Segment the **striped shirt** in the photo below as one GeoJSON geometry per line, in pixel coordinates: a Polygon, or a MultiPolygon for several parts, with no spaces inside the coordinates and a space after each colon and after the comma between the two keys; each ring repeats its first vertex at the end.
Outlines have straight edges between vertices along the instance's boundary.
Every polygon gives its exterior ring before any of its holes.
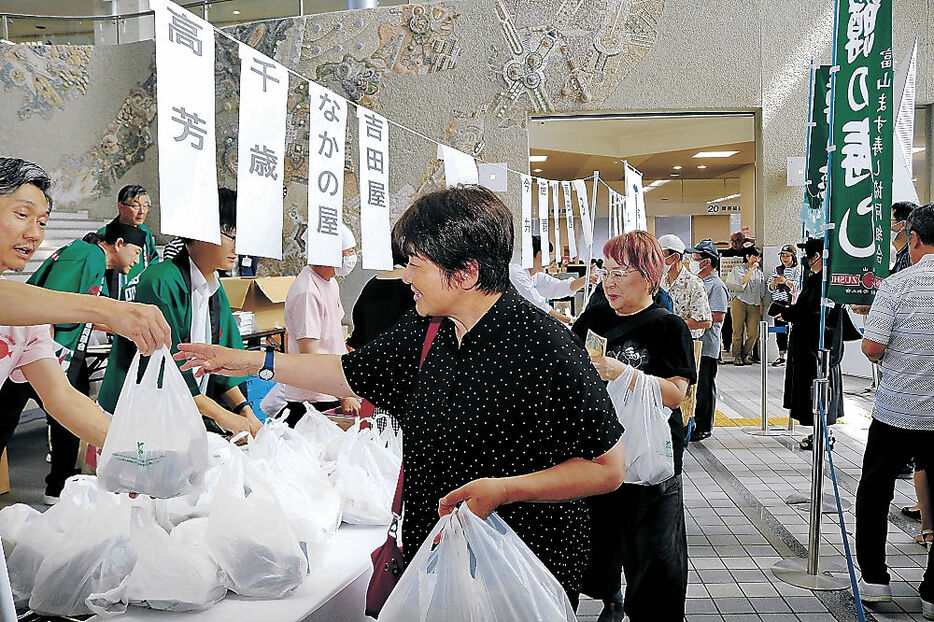
{"type": "Polygon", "coordinates": [[[772,301],[788,304],[792,303],[792,294],[798,287],[799,272],[800,266],[784,267],[783,275],[790,287],[791,293],[783,288],[776,284],[773,289],[773,283],[779,276],[778,271],[778,267],[774,268],[767,282],[767,286],[772,291],[772,301]]]}
{"type": "Polygon", "coordinates": [[[873,410],[873,417],[884,423],[903,429],[934,431],[934,254],[927,254],[917,264],[885,279],[876,295],[865,325],[864,338],[887,346],[881,362],[882,372],[873,410]]]}

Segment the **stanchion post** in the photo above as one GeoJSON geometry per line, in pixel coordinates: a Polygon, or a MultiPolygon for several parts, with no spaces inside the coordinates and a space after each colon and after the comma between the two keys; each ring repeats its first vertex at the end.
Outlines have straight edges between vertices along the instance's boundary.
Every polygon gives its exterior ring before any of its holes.
{"type": "Polygon", "coordinates": [[[808,559],[807,574],[816,575],[818,571],[818,566],[820,539],[820,523],[823,506],[822,491],[823,475],[824,431],[821,423],[822,411],[826,408],[828,392],[828,374],[829,350],[821,350],[819,354],[819,369],[818,378],[814,380],[812,393],[813,401],[813,418],[811,492],[808,559]]]}
{"type": "Polygon", "coordinates": [[[759,344],[761,356],[761,361],[760,365],[761,371],[761,431],[765,432],[768,431],[768,425],[767,412],[768,408],[767,401],[767,349],[768,327],[768,322],[764,320],[760,322],[760,329],[759,344]]]}

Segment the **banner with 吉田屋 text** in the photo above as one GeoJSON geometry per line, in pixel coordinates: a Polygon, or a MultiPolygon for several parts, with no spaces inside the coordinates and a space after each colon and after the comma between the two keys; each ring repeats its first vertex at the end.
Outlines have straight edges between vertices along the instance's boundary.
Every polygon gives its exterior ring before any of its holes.
{"type": "Polygon", "coordinates": [[[357,107],[360,167],[360,219],[363,269],[391,270],[393,266],[391,243],[390,209],[388,201],[389,191],[389,126],[387,120],[380,115],[362,107],[357,107]]]}

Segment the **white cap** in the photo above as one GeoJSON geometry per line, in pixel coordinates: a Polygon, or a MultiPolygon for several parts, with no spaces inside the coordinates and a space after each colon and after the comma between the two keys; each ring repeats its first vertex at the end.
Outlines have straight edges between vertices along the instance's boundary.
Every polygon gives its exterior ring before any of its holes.
{"type": "Polygon", "coordinates": [[[342,250],[355,247],[356,243],[355,237],[351,229],[345,224],[341,222],[341,236],[342,250]]]}
{"type": "Polygon", "coordinates": [[[658,238],[658,242],[663,250],[669,250],[677,252],[682,255],[685,253],[686,247],[683,241],[678,237],[672,234],[665,234],[658,238]]]}

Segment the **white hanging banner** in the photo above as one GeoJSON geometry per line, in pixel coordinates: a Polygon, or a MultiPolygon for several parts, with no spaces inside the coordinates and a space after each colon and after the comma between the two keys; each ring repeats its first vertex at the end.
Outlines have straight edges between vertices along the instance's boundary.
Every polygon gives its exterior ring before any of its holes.
{"type": "Polygon", "coordinates": [[[627,216],[632,219],[631,224],[635,229],[642,230],[647,230],[647,221],[645,209],[643,188],[642,183],[643,177],[641,173],[627,164],[625,168],[626,197],[627,203],[627,216]]]}
{"type": "Polygon", "coordinates": [[[623,220],[624,206],[624,197],[618,192],[614,191],[615,203],[615,221],[614,228],[615,232],[614,237],[622,234],[624,230],[623,220]]]}
{"type": "Polygon", "coordinates": [[[532,246],[532,181],[530,176],[526,175],[520,175],[522,196],[521,202],[522,212],[522,221],[521,258],[522,268],[529,269],[533,267],[534,261],[532,246]]]}
{"type": "Polygon", "coordinates": [[[161,233],[220,244],[215,128],[215,97],[214,86],[215,54],[213,26],[190,12],[167,0],[151,0],[150,5],[155,14],[156,63],[159,84],[157,98],[160,195],[160,227],[161,233]]]}
{"type": "Polygon", "coordinates": [[[609,192],[609,204],[608,227],[608,238],[611,239],[618,235],[618,194],[611,189],[609,192]]]}
{"type": "Polygon", "coordinates": [[[574,222],[574,214],[571,202],[571,189],[570,182],[566,181],[560,181],[564,200],[565,213],[568,236],[569,255],[572,259],[577,256],[576,234],[574,222]]]}
{"type": "Polygon", "coordinates": [[[310,110],[308,198],[307,257],[308,264],[340,267],[342,262],[342,254],[340,228],[343,218],[343,190],[347,112],[348,106],[346,101],[331,91],[314,82],[309,82],[309,96],[310,110]]]}
{"type": "Polygon", "coordinates": [[[553,215],[554,240],[555,250],[555,258],[556,262],[560,262],[562,256],[563,248],[561,244],[560,229],[559,187],[558,181],[549,181],[551,197],[552,195],[553,215]]]}
{"type": "Polygon", "coordinates": [[[537,178],[538,200],[539,235],[541,239],[542,266],[548,266],[551,262],[549,247],[549,214],[548,191],[548,180],[537,178]]]}
{"type": "Polygon", "coordinates": [[[444,161],[445,169],[445,181],[447,187],[452,187],[460,184],[471,185],[475,185],[479,183],[479,176],[476,161],[473,157],[454,148],[444,145],[438,145],[438,157],[444,161]]]}
{"type": "Polygon", "coordinates": [[[240,43],[239,50],[241,63],[237,185],[237,229],[236,252],[240,255],[259,256],[277,259],[282,258],[283,166],[285,154],[285,131],[288,93],[288,72],[284,67],[247,45],[240,43]]]}
{"type": "MultiPolygon", "coordinates": [[[[915,111],[918,38],[916,38],[908,57],[902,60],[895,75],[895,93],[898,106],[896,110],[894,130],[894,143],[898,148],[894,150],[896,160],[899,153],[904,161],[909,181],[913,174],[913,146],[915,111]]],[[[893,201],[904,200],[893,197],[893,201]]]]}
{"type": "Polygon", "coordinates": [[[390,211],[388,201],[389,175],[389,125],[384,117],[362,107],[357,107],[360,167],[360,182],[362,263],[363,269],[391,270],[393,266],[391,242],[390,211]]]}
{"type": "Polygon", "coordinates": [[[593,246],[593,235],[592,222],[590,214],[590,206],[585,181],[580,179],[572,181],[577,199],[585,243],[588,248],[593,246]]]}

